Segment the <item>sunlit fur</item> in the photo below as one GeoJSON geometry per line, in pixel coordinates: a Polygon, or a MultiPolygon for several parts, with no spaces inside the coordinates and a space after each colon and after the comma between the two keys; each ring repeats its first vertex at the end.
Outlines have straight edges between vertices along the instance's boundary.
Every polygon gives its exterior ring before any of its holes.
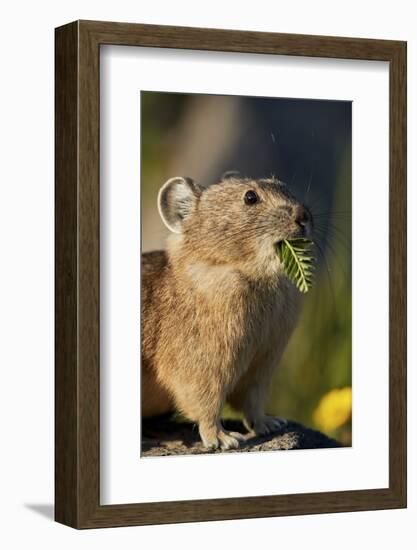
{"type": "Polygon", "coordinates": [[[228,402],[243,412],[246,426],[257,433],[266,433],[280,426],[279,420],[265,415],[264,407],[272,375],[296,324],[301,295],[283,273],[275,248],[275,243],[286,238],[312,235],[312,215],[298,203],[283,184],[275,179],[255,180],[233,177],[203,189],[189,180],[178,178],[169,181],[161,190],[159,205],[162,220],[176,231],[168,239],[167,250],[142,255],[142,415],[148,416],[176,410],[198,424],[202,440],[207,447],[237,447],[240,434],[227,434],[221,426],[220,416],[223,405],[228,402]],[[248,190],[256,191],[260,201],[251,205],[245,204],[244,197],[248,190]],[[303,224],[297,223],[301,211],[305,213],[303,224]]]}

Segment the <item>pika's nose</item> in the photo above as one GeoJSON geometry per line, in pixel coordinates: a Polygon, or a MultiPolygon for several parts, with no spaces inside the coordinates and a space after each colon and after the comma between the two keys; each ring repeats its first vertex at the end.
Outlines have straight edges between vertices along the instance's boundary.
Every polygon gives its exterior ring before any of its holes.
{"type": "Polygon", "coordinates": [[[309,223],[310,219],[310,215],[309,211],[302,205],[300,204],[296,206],[295,206],[293,210],[294,219],[297,224],[301,227],[303,228],[309,223]]]}

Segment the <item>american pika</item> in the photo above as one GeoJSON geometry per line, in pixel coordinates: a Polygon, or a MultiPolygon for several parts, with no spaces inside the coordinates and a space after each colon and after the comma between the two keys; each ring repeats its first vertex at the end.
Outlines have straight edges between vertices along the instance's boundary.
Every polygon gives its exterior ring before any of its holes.
{"type": "Polygon", "coordinates": [[[271,379],[295,325],[302,295],[285,275],[274,246],[282,239],[311,236],[313,223],[311,212],[293,197],[286,186],[277,179],[247,179],[231,174],[205,189],[186,177],[174,177],[163,184],[158,196],[158,207],[162,220],[171,232],[167,242],[167,250],[142,254],[142,416],[146,417],[176,410],[198,424],[201,439],[207,448],[237,448],[243,435],[233,432],[228,432],[222,427],[220,415],[226,401],[243,413],[245,427],[258,435],[278,430],[284,421],[265,414],[264,408],[271,379]]]}

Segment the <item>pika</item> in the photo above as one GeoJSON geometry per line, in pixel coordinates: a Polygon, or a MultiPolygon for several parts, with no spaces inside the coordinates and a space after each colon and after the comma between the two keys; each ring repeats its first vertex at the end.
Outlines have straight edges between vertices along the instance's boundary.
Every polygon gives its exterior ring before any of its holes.
{"type": "Polygon", "coordinates": [[[296,324],[302,298],[300,292],[286,276],[276,251],[276,245],[280,240],[301,237],[311,238],[314,221],[308,208],[296,200],[285,184],[276,179],[244,179],[233,172],[205,189],[189,178],[175,177],[168,180],[159,191],[158,208],[161,218],[170,231],[166,251],[156,251],[142,254],[142,291],[141,314],[142,349],[142,416],[146,417],[177,411],[198,424],[200,436],[206,448],[238,448],[243,434],[225,431],[221,422],[222,409],[226,402],[243,413],[245,427],[254,434],[266,434],[278,430],[286,421],[265,414],[265,405],[272,376],[296,324]]]}

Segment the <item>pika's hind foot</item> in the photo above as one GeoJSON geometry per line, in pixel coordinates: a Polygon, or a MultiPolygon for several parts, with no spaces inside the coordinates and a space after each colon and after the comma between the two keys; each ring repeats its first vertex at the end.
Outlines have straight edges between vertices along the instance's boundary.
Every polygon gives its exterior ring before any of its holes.
{"type": "Polygon", "coordinates": [[[277,432],[281,430],[288,424],[287,420],[278,417],[272,416],[264,415],[260,417],[250,421],[246,420],[244,422],[245,427],[251,432],[257,435],[266,435],[271,434],[277,432]]]}
{"type": "Polygon", "coordinates": [[[200,426],[200,434],[203,444],[206,448],[210,450],[214,450],[220,448],[223,450],[236,449],[240,446],[240,441],[244,441],[244,437],[243,434],[237,432],[227,431],[220,427],[213,429],[202,429],[200,426]]]}

